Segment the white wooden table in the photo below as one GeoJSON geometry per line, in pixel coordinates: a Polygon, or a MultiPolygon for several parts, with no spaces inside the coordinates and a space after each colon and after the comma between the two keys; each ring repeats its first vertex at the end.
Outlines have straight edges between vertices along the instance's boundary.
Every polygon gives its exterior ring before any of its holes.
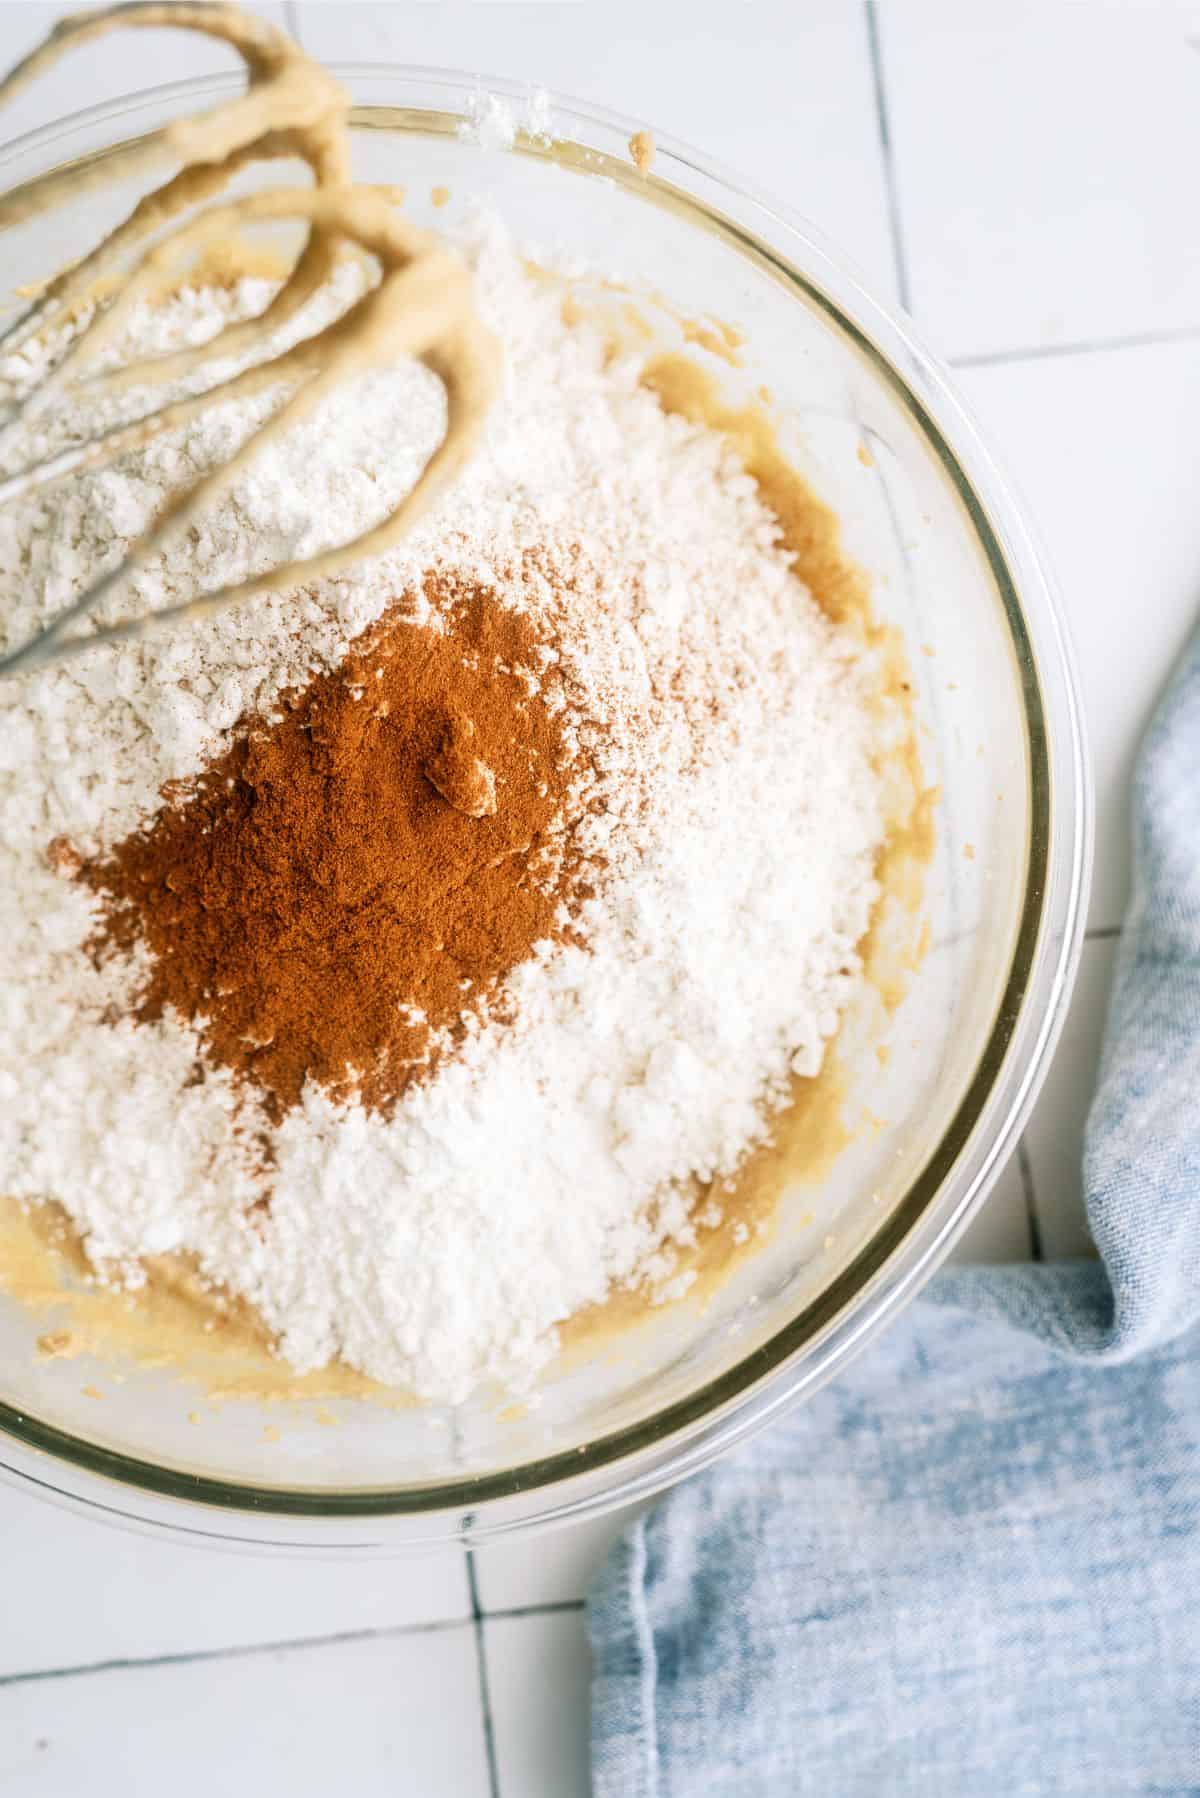
{"type": "MultiPolygon", "coordinates": [[[[1127,780],[1135,741],[1200,601],[1200,474],[1193,452],[1200,393],[1200,224],[1193,185],[1200,162],[1200,6],[1152,0],[786,0],[413,0],[398,4],[338,4],[267,6],[323,57],[455,65],[533,80],[618,107],[700,144],[803,210],[860,262],[880,291],[906,304],[950,362],[1027,500],[1059,572],[1081,664],[1099,789],[1099,862],[1080,980],[1063,1042],[1024,1144],[962,1251],[976,1260],[1061,1254],[1085,1243],[1078,1173],[1080,1138],[1127,887],[1127,780]]],[[[235,1794],[572,1798],[586,1792],[587,1659],[580,1599],[617,1521],[510,1547],[364,1566],[226,1556],[119,1533],[0,1488],[0,1792],[45,1798],[235,1794]]],[[[220,54],[159,34],[91,49],[0,120],[3,138],[103,97],[225,65],[220,54]]],[[[0,62],[7,64],[53,21],[57,6],[0,2],[0,62]]]]}

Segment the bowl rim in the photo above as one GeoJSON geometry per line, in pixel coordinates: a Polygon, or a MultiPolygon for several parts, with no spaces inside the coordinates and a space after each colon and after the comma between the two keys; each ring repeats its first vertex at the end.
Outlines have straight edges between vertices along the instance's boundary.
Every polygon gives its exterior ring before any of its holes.
{"type": "MultiPolygon", "coordinates": [[[[646,1495],[705,1465],[785,1407],[818,1388],[897,1314],[937,1267],[983,1202],[1034,1102],[1057,1038],[1082,944],[1092,849],[1092,788],[1074,657],[1044,557],[964,404],[917,329],[872,296],[864,277],[795,211],[689,145],[655,130],[656,160],[649,180],[630,164],[567,140],[519,132],[511,153],[560,157],[565,146],[580,152],[574,166],[620,181],[643,196],[675,205],[681,190],[663,177],[684,168],[750,209],[804,259],[802,267],[772,243],[682,189],[682,198],[728,241],[752,251],[849,339],[906,411],[962,504],[1003,606],[1021,679],[1031,825],[1022,905],[1002,991],[988,1037],[940,1140],[882,1225],[820,1293],[763,1344],[694,1392],[639,1422],[562,1451],[503,1470],[416,1487],[362,1488],[353,1492],[255,1485],[195,1474],[101,1446],[0,1400],[0,1472],[127,1521],[165,1522],[190,1534],[234,1538],[222,1524],[199,1519],[223,1512],[287,1527],[285,1521],[448,1519],[451,1534],[476,1539],[599,1511],[646,1495]],[[190,1528],[175,1515],[137,1519],[115,1501],[114,1485],[156,1500],[183,1501],[197,1521],[190,1528]],[[951,1203],[948,1178],[968,1143],[1005,1100],[966,1189],[951,1203]],[[480,1517],[480,1507],[537,1499],[534,1511],[517,1517],[480,1517]],[[66,1492],[47,1477],[46,1458],[92,1483],[66,1492]],[[628,1465],[625,1478],[581,1494],[580,1481],[628,1465]],[[1045,703],[1047,687],[1055,688],[1056,710],[1045,703]]],[[[443,88],[456,104],[443,114],[424,104],[355,104],[351,123],[357,128],[418,129],[404,118],[442,121],[441,133],[469,118],[471,97],[492,94],[516,106],[544,93],[554,121],[628,137],[646,122],[516,80],[406,63],[330,63],[333,74],[353,82],[386,79],[443,88]]],[[[19,157],[149,108],[239,91],[238,75],[205,76],[146,88],[56,119],[0,145],[0,173],[19,157]]],[[[74,160],[102,158],[130,139],[127,135],[74,160]]]]}

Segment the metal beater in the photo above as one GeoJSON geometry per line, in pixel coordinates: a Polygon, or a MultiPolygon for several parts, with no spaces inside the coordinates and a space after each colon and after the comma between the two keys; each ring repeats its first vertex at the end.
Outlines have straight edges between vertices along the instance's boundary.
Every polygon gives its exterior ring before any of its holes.
{"type": "Polygon", "coordinates": [[[356,244],[376,265],[376,282],[331,323],[240,372],[0,479],[0,504],[80,471],[100,468],[219,401],[251,395],[286,380],[296,385],[283,404],[228,462],[173,498],[150,532],[34,636],[0,659],[0,676],[28,671],[107,642],[136,639],[153,629],[197,618],[264,592],[320,580],[393,544],[469,459],[498,383],[499,347],[474,313],[469,270],[445,244],[401,217],[396,190],[351,183],[347,94],[277,27],[223,4],[132,0],[66,19],[0,83],[0,108],[67,50],[118,27],[178,26],[223,39],[241,54],[249,77],[244,95],[202,116],[179,120],[82,168],[51,171],[0,198],[0,232],[93,186],[173,162],[181,165],[94,249],[51,281],[28,310],[0,334],[0,351],[11,351],[92,305],[93,314],[49,371],[0,423],[1,442],[74,387],[100,395],[193,374],[211,359],[242,356],[290,321],[327,281],[341,253],[356,244]],[[344,545],[142,616],[96,629],[86,627],[89,614],[233,483],[260,446],[282,435],[347,379],[411,355],[442,381],[448,406],[445,436],[407,497],[383,521],[344,545]],[[118,339],[134,305],[179,287],[196,255],[229,244],[246,224],[299,220],[307,226],[305,245],[261,315],[230,324],[204,345],[88,375],[101,351],[118,339]],[[194,213],[251,163],[301,157],[313,173],[312,189],[268,189],[194,213]],[[113,267],[137,251],[131,270],[110,301],[100,299],[113,267]]]}

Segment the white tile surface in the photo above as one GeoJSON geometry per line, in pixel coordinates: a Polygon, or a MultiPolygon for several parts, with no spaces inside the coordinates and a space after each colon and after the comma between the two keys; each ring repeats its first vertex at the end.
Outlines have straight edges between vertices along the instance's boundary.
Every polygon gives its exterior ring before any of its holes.
{"type": "Polygon", "coordinates": [[[396,1639],[214,1660],[0,1687],[0,1788],[7,1798],[108,1798],[208,1798],[259,1793],[268,1798],[325,1798],[344,1793],[359,1798],[422,1798],[441,1792],[459,1798],[487,1798],[488,1782],[474,1677],[474,1643],[470,1626],[396,1639]]]}
{"type": "Polygon", "coordinates": [[[1018,1161],[1015,1154],[1006,1165],[983,1207],[951,1254],[950,1261],[961,1263],[994,1264],[1028,1259],[1031,1253],[1031,1236],[1027,1203],[1018,1161]]]}
{"type": "Polygon", "coordinates": [[[485,1610],[492,1611],[530,1605],[559,1603],[583,1599],[593,1577],[620,1530],[638,1514],[639,1507],[625,1507],[603,1518],[556,1528],[538,1538],[501,1542],[475,1551],[480,1600],[485,1610]]]}
{"type": "Polygon", "coordinates": [[[464,1557],[459,1550],[366,1563],[261,1558],[149,1538],[80,1516],[0,1484],[0,1534],[3,1601],[0,1607],[0,1675],[76,1666],[102,1661],[275,1642],[288,1638],[397,1626],[421,1620],[464,1618],[470,1614],[464,1557]]]}
{"type": "MultiPolygon", "coordinates": [[[[1159,345],[958,371],[958,381],[1021,489],[1054,565],[1079,658],[1098,794],[1097,864],[1090,913],[1092,927],[1119,925],[1127,898],[1129,854],[1129,785],[1134,753],[1164,681],[1188,637],[1200,611],[1200,506],[1196,502],[1195,416],[1200,398],[1200,343],[1159,345]]],[[[1200,107],[1200,58],[1196,55],[1197,99],[1200,107]]]]}
{"type": "Polygon", "coordinates": [[[579,1612],[530,1618],[489,1620],[484,1627],[499,1790],[507,1798],[587,1798],[589,1788],[587,1742],[587,1699],[590,1661],[583,1616],[579,1612]]]}
{"type": "Polygon", "coordinates": [[[1084,1125],[1094,1090],[1117,945],[1112,939],[1085,942],[1078,981],[1062,1040],[1025,1136],[1033,1175],[1044,1258],[1093,1253],[1086,1225],[1081,1184],[1081,1154],[1084,1125]]]}
{"type": "MultiPolygon", "coordinates": [[[[63,60],[0,112],[0,143],[76,111],[146,87],[202,75],[236,71],[241,65],[235,53],[194,33],[161,29],[122,30],[64,55],[63,60]]],[[[85,10],[74,0],[64,6],[45,0],[0,0],[0,68],[5,68],[36,45],[65,13],[85,10]]],[[[244,8],[284,24],[283,4],[249,4],[244,8]]]]}
{"type": "Polygon", "coordinates": [[[913,309],[947,353],[956,354],[1200,325],[1200,265],[1194,232],[1180,226],[1194,213],[1194,174],[1200,152],[1200,6],[1169,0],[882,0],[882,40],[913,309]]]}
{"type": "Polygon", "coordinates": [[[865,27],[861,5],[841,0],[607,0],[445,0],[415,6],[361,3],[301,5],[297,8],[302,42],[317,55],[350,61],[379,60],[448,66],[526,81],[620,110],[691,142],[755,180],[816,222],[861,263],[881,290],[892,293],[893,270],[865,27]]]}

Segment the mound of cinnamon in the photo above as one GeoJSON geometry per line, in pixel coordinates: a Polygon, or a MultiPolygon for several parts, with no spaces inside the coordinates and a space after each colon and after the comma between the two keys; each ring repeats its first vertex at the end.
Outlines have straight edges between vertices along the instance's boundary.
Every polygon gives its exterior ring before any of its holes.
{"type": "Polygon", "coordinates": [[[151,964],[136,1015],[152,1022],[172,1009],[199,1026],[207,1055],[261,1090],[273,1120],[297,1102],[308,1079],[383,1112],[493,1005],[501,982],[544,939],[562,938],[588,875],[572,836],[581,814],[582,760],[568,741],[570,707],[549,704],[539,685],[543,647],[528,616],[506,608],[486,589],[432,580],[426,585],[441,627],[394,621],[376,632],[344,665],[287,698],[280,722],[248,721],[230,750],[198,777],[173,791],[148,826],[78,872],[104,905],[95,953],[146,946],[151,964]]]}

